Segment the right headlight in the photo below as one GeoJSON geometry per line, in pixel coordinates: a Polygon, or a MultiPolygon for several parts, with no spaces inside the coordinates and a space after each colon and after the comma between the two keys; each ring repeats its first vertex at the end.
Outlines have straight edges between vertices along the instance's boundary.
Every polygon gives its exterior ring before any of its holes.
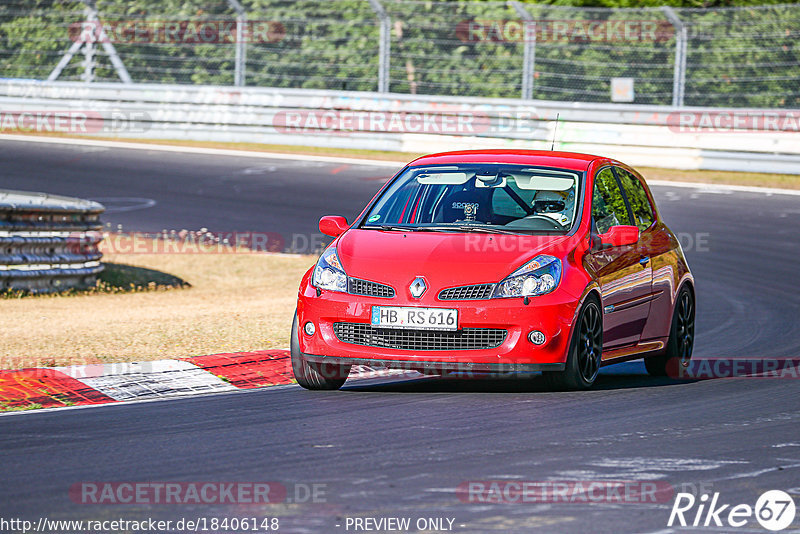
{"type": "Polygon", "coordinates": [[[553,291],[560,283],[562,268],[561,262],[557,257],[546,255],[538,255],[497,284],[493,293],[492,298],[505,298],[543,295],[553,291]]]}
{"type": "Polygon", "coordinates": [[[324,251],[317,263],[314,270],[312,278],[312,285],[320,289],[344,292],[348,292],[348,278],[339,260],[335,247],[331,247],[324,251]]]}

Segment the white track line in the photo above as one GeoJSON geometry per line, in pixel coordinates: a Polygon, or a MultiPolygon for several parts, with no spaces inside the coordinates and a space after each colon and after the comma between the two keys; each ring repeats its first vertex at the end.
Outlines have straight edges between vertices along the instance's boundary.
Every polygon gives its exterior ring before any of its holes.
{"type": "Polygon", "coordinates": [[[8,140],[41,143],[74,145],[143,150],[152,150],[170,152],[215,155],[258,158],[265,159],[300,160],[361,165],[379,166],[400,169],[404,166],[402,162],[343,157],[263,152],[241,150],[197,147],[114,141],[88,139],[13,135],[1,134],[0,140],[8,140]]]}
{"type": "MultiPolygon", "coordinates": [[[[376,166],[396,169],[400,169],[404,164],[400,162],[392,161],[332,156],[323,156],[252,151],[229,149],[208,148],[115,141],[73,138],[48,137],[2,134],[0,140],[5,140],[45,143],[143,150],[151,150],[180,153],[186,153],[244,157],[263,159],[299,160],[346,164],[376,166]]],[[[800,190],[774,188],[751,186],[658,180],[646,180],[650,185],[724,191],[758,193],[770,195],[776,194],[800,196],[800,190]]]]}
{"type": "Polygon", "coordinates": [[[257,388],[222,390],[214,392],[194,393],[177,394],[172,396],[166,397],[150,398],[82,405],[43,408],[39,409],[8,411],[0,412],[0,417],[22,416],[47,413],[59,411],[94,409],[118,406],[124,406],[145,403],[165,402],[182,399],[235,394],[242,394],[250,392],[269,390],[269,391],[301,387],[294,383],[290,384],[274,385],[257,388]]]}
{"type": "Polygon", "coordinates": [[[776,194],[800,196],[800,190],[773,188],[754,186],[749,186],[722,184],[714,184],[695,182],[683,182],[663,180],[654,180],[646,179],[648,185],[689,188],[716,191],[747,192],[752,193],[758,193],[770,195],[776,194]]]}
{"type": "MultiPolygon", "coordinates": [[[[4,411],[0,412],[0,417],[24,415],[62,410],[72,410],[124,405],[230,393],[254,391],[267,389],[272,390],[301,387],[295,383],[291,384],[268,385],[252,388],[237,388],[225,383],[207,369],[198,367],[190,362],[169,359],[140,362],[124,362],[83,366],[52,367],[46,369],[55,369],[81,382],[87,386],[114,399],[115,402],[70,406],[52,407],[32,410],[4,411]],[[137,398],[132,398],[127,389],[147,387],[148,382],[164,382],[163,387],[176,384],[180,386],[171,392],[155,392],[144,394],[137,398]],[[203,373],[208,375],[207,380],[202,380],[203,373]],[[187,387],[191,391],[178,391],[187,387]],[[178,376],[170,379],[177,372],[178,376]],[[185,371],[189,371],[188,379],[185,371]]],[[[349,383],[378,378],[396,378],[401,376],[416,380],[424,375],[405,370],[393,369],[371,369],[363,365],[347,378],[349,383]]]]}

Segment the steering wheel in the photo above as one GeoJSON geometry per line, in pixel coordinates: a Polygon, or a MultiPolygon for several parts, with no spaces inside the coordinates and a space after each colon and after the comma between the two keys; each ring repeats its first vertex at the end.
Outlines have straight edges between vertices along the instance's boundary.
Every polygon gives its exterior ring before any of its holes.
{"type": "Polygon", "coordinates": [[[565,227],[553,219],[542,215],[530,215],[521,219],[517,219],[506,224],[505,227],[529,227],[529,223],[533,221],[540,221],[548,223],[549,227],[539,228],[532,228],[539,230],[563,230],[565,227]]]}

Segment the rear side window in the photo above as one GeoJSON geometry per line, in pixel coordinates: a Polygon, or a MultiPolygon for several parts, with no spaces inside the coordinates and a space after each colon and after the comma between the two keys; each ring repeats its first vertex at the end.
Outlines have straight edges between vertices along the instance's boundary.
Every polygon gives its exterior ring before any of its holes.
{"type": "Polygon", "coordinates": [[[617,167],[616,171],[623,189],[630,205],[635,224],[640,230],[644,230],[651,226],[655,219],[654,211],[643,185],[639,179],[627,170],[617,167]]]}
{"type": "Polygon", "coordinates": [[[625,202],[611,168],[607,167],[601,170],[595,177],[592,203],[592,214],[599,233],[605,233],[613,226],[630,224],[629,216],[625,202]]]}

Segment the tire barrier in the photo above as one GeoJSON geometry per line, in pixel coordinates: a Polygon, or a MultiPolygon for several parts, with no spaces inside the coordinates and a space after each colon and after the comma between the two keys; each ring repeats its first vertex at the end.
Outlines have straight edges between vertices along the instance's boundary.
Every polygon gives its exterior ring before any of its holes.
{"type": "Polygon", "coordinates": [[[102,254],[98,248],[102,235],[99,217],[105,208],[98,202],[42,193],[0,190],[0,292],[21,292],[37,294],[58,292],[70,289],[83,289],[94,285],[103,267],[100,261],[102,254]]]}

